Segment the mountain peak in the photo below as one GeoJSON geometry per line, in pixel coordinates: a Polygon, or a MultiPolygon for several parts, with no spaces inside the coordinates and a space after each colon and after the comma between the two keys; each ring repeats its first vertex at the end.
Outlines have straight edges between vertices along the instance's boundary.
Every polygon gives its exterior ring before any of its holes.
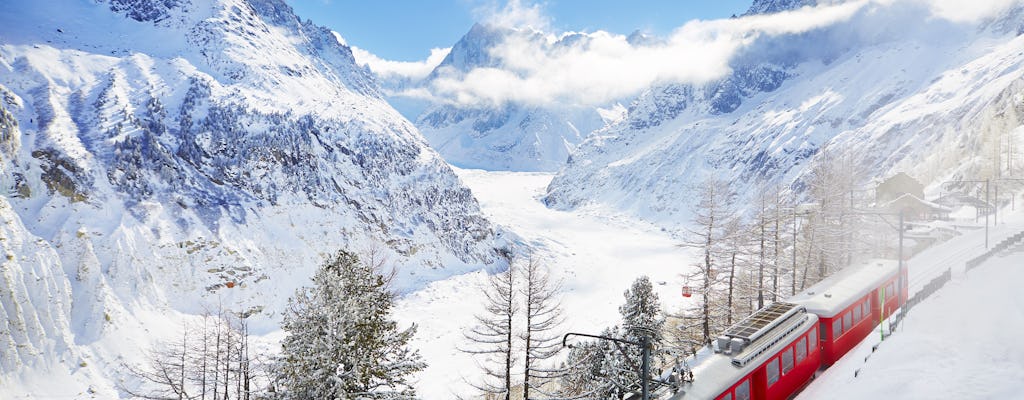
{"type": "Polygon", "coordinates": [[[744,15],[771,14],[780,12],[794,10],[806,6],[813,6],[819,4],[818,0],[755,0],[749,9],[744,15]]]}

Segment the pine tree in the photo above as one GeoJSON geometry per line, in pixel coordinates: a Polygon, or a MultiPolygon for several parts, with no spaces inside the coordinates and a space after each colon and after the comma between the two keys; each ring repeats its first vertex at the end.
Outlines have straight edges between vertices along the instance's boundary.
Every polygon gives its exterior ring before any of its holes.
{"type": "Polygon", "coordinates": [[[277,381],[285,399],[383,399],[394,400],[415,398],[415,391],[407,380],[409,375],[426,367],[418,352],[408,348],[408,342],[415,333],[416,325],[400,331],[390,315],[394,298],[387,286],[387,279],[362,262],[352,253],[340,250],[316,272],[313,278],[314,287],[300,288],[290,300],[281,326],[289,335],[283,340],[277,373],[277,381]]]}
{"type": "Polygon", "coordinates": [[[647,337],[655,348],[659,348],[663,341],[662,331],[665,320],[662,315],[660,301],[653,289],[653,285],[647,276],[641,276],[635,280],[631,287],[624,294],[625,302],[619,309],[623,321],[624,339],[639,342],[641,337],[647,337]]]}
{"type": "MultiPolygon", "coordinates": [[[[623,324],[620,338],[636,343],[642,343],[644,338],[648,339],[651,347],[651,354],[658,354],[663,342],[663,330],[665,320],[661,312],[660,300],[655,292],[649,278],[644,275],[635,280],[629,289],[624,293],[625,301],[619,308],[623,324]]],[[[622,394],[639,389],[641,379],[651,379],[651,376],[641,377],[640,370],[642,363],[641,354],[642,350],[638,347],[615,344],[616,351],[606,355],[604,368],[610,380],[620,389],[622,394]]]]}
{"type": "MultiPolygon", "coordinates": [[[[641,383],[640,369],[642,361],[640,348],[612,341],[602,340],[598,341],[584,341],[573,346],[563,367],[564,372],[560,381],[562,397],[570,399],[622,399],[628,394],[639,390],[641,383]]],[[[625,302],[619,309],[622,316],[623,328],[616,327],[605,329],[599,336],[622,339],[636,343],[642,342],[641,338],[650,339],[651,354],[658,354],[663,342],[663,331],[665,319],[662,315],[660,301],[648,277],[643,276],[637,279],[624,294],[625,302]]]]}
{"type": "Polygon", "coordinates": [[[582,341],[571,347],[566,359],[562,366],[564,373],[560,380],[560,396],[569,399],[607,399],[612,393],[609,387],[603,387],[600,383],[605,378],[602,370],[605,356],[610,349],[604,343],[596,341],[582,341]]]}

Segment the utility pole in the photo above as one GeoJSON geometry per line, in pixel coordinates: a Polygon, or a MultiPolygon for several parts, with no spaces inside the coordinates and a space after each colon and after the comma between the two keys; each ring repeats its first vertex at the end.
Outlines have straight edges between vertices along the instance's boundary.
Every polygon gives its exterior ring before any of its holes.
{"type": "Polygon", "coordinates": [[[998,183],[993,184],[994,196],[994,220],[993,225],[996,226],[998,225],[998,211],[999,205],[998,207],[999,196],[998,187],[998,183]]]}
{"type": "Polygon", "coordinates": [[[792,277],[791,288],[791,295],[795,295],[797,262],[797,232],[798,228],[797,215],[794,209],[793,220],[793,233],[792,266],[791,273],[792,277]]]}
{"type": "MultiPolygon", "coordinates": [[[[986,217],[985,224],[986,222],[985,231],[985,248],[988,249],[989,247],[989,216],[993,210],[989,209],[986,213],[986,217]]],[[[990,192],[989,191],[989,179],[985,180],[986,207],[992,207],[989,196],[990,192]]]]}
{"type": "Polygon", "coordinates": [[[905,317],[906,309],[905,300],[903,297],[903,288],[906,283],[904,280],[905,272],[905,266],[903,250],[904,244],[904,213],[901,209],[899,213],[899,246],[898,250],[899,264],[899,274],[897,292],[898,303],[901,305],[901,314],[900,321],[905,317]]]}
{"type": "Polygon", "coordinates": [[[650,340],[646,335],[641,337],[640,344],[642,348],[641,356],[642,360],[641,373],[641,386],[642,400],[650,400],[649,391],[649,385],[650,357],[650,340]]]}

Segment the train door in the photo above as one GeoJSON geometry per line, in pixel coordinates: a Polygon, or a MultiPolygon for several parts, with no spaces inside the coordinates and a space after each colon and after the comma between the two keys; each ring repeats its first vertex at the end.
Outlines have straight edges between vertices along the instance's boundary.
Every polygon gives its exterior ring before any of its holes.
{"type": "Polygon", "coordinates": [[[753,391],[753,399],[761,400],[767,398],[767,382],[765,368],[763,365],[750,375],[753,391]]]}

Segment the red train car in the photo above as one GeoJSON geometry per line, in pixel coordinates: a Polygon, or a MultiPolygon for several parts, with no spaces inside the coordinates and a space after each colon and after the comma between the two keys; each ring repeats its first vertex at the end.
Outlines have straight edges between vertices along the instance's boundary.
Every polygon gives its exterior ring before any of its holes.
{"type": "Polygon", "coordinates": [[[693,381],[683,384],[670,400],[781,400],[790,398],[811,380],[817,370],[831,365],[871,333],[881,320],[895,312],[907,295],[906,276],[904,271],[901,290],[903,297],[898,297],[896,291],[900,278],[899,262],[888,260],[874,260],[849,267],[796,295],[788,302],[772,304],[731,327],[713,343],[714,352],[702,354],[692,361],[693,381]]]}
{"type": "MultiPolygon", "coordinates": [[[[819,317],[820,344],[822,368],[830,366],[865,338],[880,322],[898,309],[901,301],[895,290],[899,281],[899,266],[897,261],[889,260],[871,260],[842,270],[796,295],[789,301],[801,305],[819,317]]],[[[903,299],[907,299],[906,280],[904,275],[903,299]]]]}
{"type": "Polygon", "coordinates": [[[759,399],[784,400],[808,382],[820,365],[820,352],[815,344],[818,340],[818,318],[800,306],[792,303],[774,303],[733,326],[714,342],[715,353],[702,356],[692,368],[695,379],[692,383],[685,384],[671,399],[744,400],[759,399]]]}

